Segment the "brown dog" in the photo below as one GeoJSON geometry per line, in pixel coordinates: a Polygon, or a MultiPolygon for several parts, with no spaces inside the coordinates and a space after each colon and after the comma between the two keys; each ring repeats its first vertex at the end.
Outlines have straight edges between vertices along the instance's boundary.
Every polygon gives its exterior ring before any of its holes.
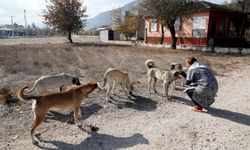
{"type": "Polygon", "coordinates": [[[97,88],[97,83],[88,83],[88,84],[72,87],[72,88],[62,92],[56,93],[45,94],[40,96],[26,96],[23,94],[24,90],[28,88],[27,86],[24,86],[20,88],[17,94],[18,98],[22,101],[26,101],[30,99],[34,99],[35,100],[32,105],[32,110],[34,114],[34,121],[32,125],[31,134],[32,143],[35,144],[39,144],[39,139],[35,140],[34,133],[35,129],[43,122],[47,113],[50,108],[58,108],[62,110],[71,109],[73,109],[74,113],[74,117],[76,125],[78,126],[78,119],[82,117],[81,114],[80,106],[83,99],[85,97],[97,88]]]}

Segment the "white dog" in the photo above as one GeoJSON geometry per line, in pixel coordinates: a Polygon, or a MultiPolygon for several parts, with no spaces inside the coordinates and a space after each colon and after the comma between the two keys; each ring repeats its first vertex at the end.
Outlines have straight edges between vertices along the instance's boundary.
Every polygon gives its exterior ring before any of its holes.
{"type": "Polygon", "coordinates": [[[62,88],[66,86],[72,85],[73,84],[77,85],[81,85],[81,84],[78,77],[64,73],[60,73],[60,74],[53,75],[49,75],[43,76],[37,79],[34,83],[32,88],[30,89],[25,89],[25,92],[28,93],[33,92],[31,91],[36,90],[37,94],[41,94],[46,92],[50,92],[47,90],[52,89],[60,88],[60,91],[62,91],[62,88]]]}
{"type": "Polygon", "coordinates": [[[154,61],[151,59],[145,61],[145,65],[148,70],[147,74],[148,76],[148,91],[150,94],[150,88],[152,80],[154,80],[153,86],[155,94],[156,93],[157,93],[155,86],[158,79],[159,80],[163,81],[162,86],[164,87],[165,91],[165,93],[168,100],[169,98],[168,93],[170,84],[177,79],[178,79],[178,77],[174,75],[176,71],[174,70],[161,69],[156,66],[154,61]]]}
{"type": "Polygon", "coordinates": [[[102,87],[99,82],[97,83],[99,88],[104,89],[104,88],[107,83],[107,87],[106,100],[108,101],[111,88],[112,85],[112,93],[113,95],[115,85],[116,83],[120,84],[120,85],[124,92],[126,96],[128,96],[132,94],[133,87],[130,81],[128,74],[117,69],[111,68],[110,68],[105,72],[104,77],[104,83],[102,87]]]}

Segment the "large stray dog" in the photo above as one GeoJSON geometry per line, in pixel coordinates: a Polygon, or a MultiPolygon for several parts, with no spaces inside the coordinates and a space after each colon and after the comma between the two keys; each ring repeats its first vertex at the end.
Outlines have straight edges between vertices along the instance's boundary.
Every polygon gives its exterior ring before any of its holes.
{"type": "MultiPolygon", "coordinates": [[[[187,68],[183,67],[180,63],[171,63],[170,68],[170,70],[175,71],[181,72],[182,71],[187,72],[187,68]]],[[[184,87],[185,79],[181,77],[178,78],[178,79],[172,82],[174,84],[172,84],[174,89],[177,89],[177,85],[181,85],[179,86],[184,87]]]]}
{"type": "Polygon", "coordinates": [[[128,73],[120,71],[120,70],[114,68],[110,68],[105,72],[104,77],[104,84],[101,86],[99,82],[97,83],[99,88],[104,89],[107,83],[107,87],[106,100],[108,101],[111,88],[112,85],[112,94],[113,94],[115,86],[116,83],[120,84],[120,85],[124,92],[126,96],[132,95],[132,93],[133,87],[129,78],[129,77],[128,73]]]}
{"type": "Polygon", "coordinates": [[[73,84],[77,85],[81,85],[81,84],[78,77],[64,73],[59,73],[61,74],[51,75],[43,76],[37,79],[34,83],[32,88],[30,89],[25,89],[25,92],[28,93],[33,92],[31,91],[36,90],[38,95],[46,92],[50,89],[60,88],[60,91],[62,91],[62,88],[66,86],[72,85],[73,84]]]}
{"type": "Polygon", "coordinates": [[[81,103],[84,97],[85,97],[98,87],[96,83],[88,83],[88,84],[76,86],[68,90],[62,92],[45,94],[40,96],[25,96],[23,93],[27,86],[24,86],[20,88],[17,94],[18,98],[22,101],[26,102],[27,100],[34,99],[32,106],[32,110],[34,115],[34,121],[32,125],[31,131],[31,135],[32,143],[35,144],[39,144],[39,139],[35,140],[35,138],[34,134],[35,130],[43,121],[44,120],[47,113],[50,108],[57,108],[63,110],[73,109],[74,113],[74,117],[75,123],[78,127],[79,126],[78,121],[79,118],[82,118],[82,116],[80,108],[81,103]]]}
{"type": "Polygon", "coordinates": [[[148,78],[148,91],[150,94],[150,89],[152,80],[154,80],[153,85],[154,92],[157,93],[155,86],[157,82],[157,80],[159,80],[163,81],[162,86],[164,87],[165,91],[165,93],[168,100],[169,98],[168,93],[170,84],[178,78],[173,74],[177,71],[173,70],[161,69],[156,66],[154,61],[151,59],[145,61],[145,65],[148,70],[147,72],[148,78]]]}

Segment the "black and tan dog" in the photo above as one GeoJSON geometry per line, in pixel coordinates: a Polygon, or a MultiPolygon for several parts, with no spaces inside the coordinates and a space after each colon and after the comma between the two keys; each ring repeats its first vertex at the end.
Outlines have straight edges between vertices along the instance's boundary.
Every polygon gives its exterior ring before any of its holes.
{"type": "Polygon", "coordinates": [[[28,96],[23,94],[24,90],[27,89],[27,85],[20,88],[17,94],[18,98],[22,101],[26,102],[28,100],[33,99],[35,100],[32,105],[32,110],[34,114],[34,121],[32,125],[31,131],[31,135],[32,143],[35,144],[39,144],[39,139],[35,140],[35,138],[34,134],[35,130],[43,121],[44,120],[47,113],[50,108],[57,108],[62,110],[73,109],[74,113],[75,124],[78,126],[78,119],[82,117],[80,107],[81,103],[85,97],[97,88],[97,83],[88,83],[88,84],[77,86],[75,86],[65,91],[56,93],[51,93],[38,96],[28,96]]]}

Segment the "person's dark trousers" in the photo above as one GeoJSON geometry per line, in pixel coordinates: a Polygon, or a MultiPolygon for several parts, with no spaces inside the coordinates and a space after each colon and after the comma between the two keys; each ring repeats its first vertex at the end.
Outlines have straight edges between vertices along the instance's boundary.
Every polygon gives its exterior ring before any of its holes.
{"type": "Polygon", "coordinates": [[[194,104],[201,107],[201,105],[200,105],[195,101],[194,101],[192,97],[193,97],[193,90],[188,90],[187,93],[190,98],[194,104]]]}

